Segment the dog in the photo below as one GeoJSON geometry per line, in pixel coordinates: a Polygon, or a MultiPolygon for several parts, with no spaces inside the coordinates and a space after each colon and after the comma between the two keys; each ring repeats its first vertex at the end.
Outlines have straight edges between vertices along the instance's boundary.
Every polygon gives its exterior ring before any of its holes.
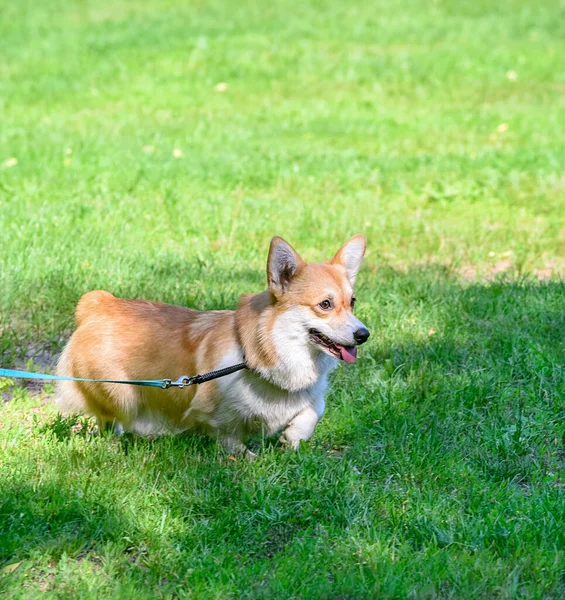
{"type": "Polygon", "coordinates": [[[355,298],[353,288],[366,248],[365,236],[358,234],[347,241],[329,262],[307,264],[288,242],[279,237],[272,238],[267,261],[268,289],[262,293],[243,295],[235,311],[225,310],[200,311],[162,303],[118,298],[105,291],[91,291],[80,299],[75,314],[77,327],[63,351],[57,366],[57,375],[93,379],[132,380],[194,375],[245,362],[247,369],[197,386],[163,389],[120,384],[62,381],[57,383],[56,400],[63,413],[86,413],[96,416],[99,430],[129,431],[149,436],[198,430],[217,437],[228,452],[251,454],[244,442],[246,436],[259,430],[270,436],[282,431],[280,441],[295,450],[302,440],[309,440],[324,411],[328,376],[339,360],[352,364],[357,358],[357,346],[366,342],[370,335],[367,328],[353,313],[355,298]]]}

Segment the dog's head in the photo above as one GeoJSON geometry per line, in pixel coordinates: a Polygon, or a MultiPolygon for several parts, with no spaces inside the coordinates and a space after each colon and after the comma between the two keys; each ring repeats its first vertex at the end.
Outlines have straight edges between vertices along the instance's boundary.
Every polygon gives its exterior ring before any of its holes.
{"type": "Polygon", "coordinates": [[[369,337],[369,331],[353,313],[355,303],[354,284],[366,249],[366,239],[359,233],[347,241],[329,262],[306,264],[288,242],[279,237],[274,237],[271,242],[267,265],[267,272],[269,289],[280,315],[284,315],[284,321],[293,327],[286,328],[297,342],[303,336],[304,341],[317,351],[330,355],[350,363],[355,362],[357,355],[357,346],[364,343],[369,337]]]}

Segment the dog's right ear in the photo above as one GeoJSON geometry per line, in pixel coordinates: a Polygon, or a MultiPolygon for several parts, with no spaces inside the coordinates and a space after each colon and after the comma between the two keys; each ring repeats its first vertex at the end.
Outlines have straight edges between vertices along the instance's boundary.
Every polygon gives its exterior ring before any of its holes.
{"type": "Polygon", "coordinates": [[[269,289],[272,294],[278,298],[287,290],[292,279],[296,274],[305,264],[297,252],[282,238],[275,236],[271,241],[267,264],[267,274],[269,289]]]}

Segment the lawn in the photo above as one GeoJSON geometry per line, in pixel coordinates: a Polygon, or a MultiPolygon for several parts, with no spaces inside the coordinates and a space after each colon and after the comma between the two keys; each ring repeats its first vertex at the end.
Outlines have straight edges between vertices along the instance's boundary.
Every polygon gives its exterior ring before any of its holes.
{"type": "Polygon", "coordinates": [[[227,457],[214,442],[195,435],[157,439],[92,437],[89,419],[60,419],[50,402],[53,387],[0,381],[0,595],[8,598],[153,599],[561,598],[565,595],[565,30],[565,6],[561,0],[477,2],[442,0],[251,2],[158,0],[24,0],[1,3],[0,38],[0,365],[50,370],[71,330],[73,309],[81,294],[100,287],[120,296],[160,300],[203,309],[234,307],[241,293],[265,290],[265,260],[271,235],[285,236],[308,260],[329,259],[347,237],[361,231],[368,237],[368,253],[357,283],[358,313],[373,333],[355,365],[341,365],[333,376],[327,412],[311,441],[295,453],[284,452],[274,439],[252,441],[260,458],[253,462],[227,457]]]}

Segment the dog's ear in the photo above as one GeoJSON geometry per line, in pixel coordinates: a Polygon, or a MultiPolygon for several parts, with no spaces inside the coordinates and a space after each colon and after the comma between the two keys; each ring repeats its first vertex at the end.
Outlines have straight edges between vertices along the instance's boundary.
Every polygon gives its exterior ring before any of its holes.
{"type": "Polygon", "coordinates": [[[269,289],[274,296],[278,298],[287,290],[292,279],[296,274],[305,264],[297,252],[282,238],[275,236],[271,241],[267,264],[267,274],[269,289]]]}
{"type": "Polygon", "coordinates": [[[354,236],[344,244],[331,261],[331,264],[337,264],[344,267],[351,285],[354,285],[361,263],[363,259],[366,247],[366,237],[360,233],[354,236]]]}

